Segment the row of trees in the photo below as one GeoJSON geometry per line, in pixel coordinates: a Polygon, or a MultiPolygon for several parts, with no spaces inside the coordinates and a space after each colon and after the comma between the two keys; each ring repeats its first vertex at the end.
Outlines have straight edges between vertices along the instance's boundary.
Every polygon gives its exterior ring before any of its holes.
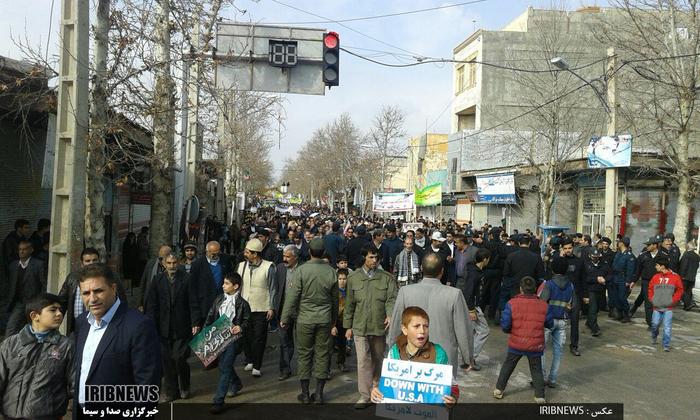
{"type": "MultiPolygon", "coordinates": [[[[181,96],[183,87],[199,90],[199,137],[186,140],[198,142],[204,158],[212,159],[221,171],[232,168],[229,192],[234,197],[236,187],[241,185],[236,177],[245,174],[249,188],[271,183],[272,169],[268,154],[272,144],[266,137],[282,110],[277,98],[259,94],[222,91],[214,85],[215,56],[211,55],[216,24],[222,11],[235,6],[233,0],[96,0],[95,20],[90,27],[93,42],[90,64],[90,102],[87,181],[86,244],[104,251],[104,182],[148,184],[152,193],[151,243],[154,250],[161,243],[169,242],[172,235],[174,175],[175,170],[184,170],[175,159],[178,138],[183,134],[183,127],[178,127],[176,116],[194,106],[181,96]],[[133,142],[135,131],[152,140],[153,149],[139,147],[133,142]],[[187,77],[189,66],[199,67],[198,78],[187,77]],[[150,177],[142,179],[143,168],[149,168],[150,177]]],[[[58,75],[56,58],[44,55],[45,46],[36,45],[26,36],[14,39],[25,59],[46,70],[52,78],[58,75]]],[[[44,92],[39,96],[48,102],[53,97],[52,92],[44,92]]]]}
{"type": "Polygon", "coordinates": [[[290,182],[290,192],[303,194],[313,200],[326,195],[331,204],[337,198],[343,202],[347,212],[353,189],[358,189],[361,196],[385,188],[387,178],[397,172],[397,165],[392,164],[397,160],[403,159],[406,153],[405,140],[405,114],[398,106],[387,106],[383,107],[373,120],[371,129],[366,133],[362,133],[349,114],[343,114],[333,121],[317,129],[294,158],[287,159],[284,166],[281,179],[290,182]]]}

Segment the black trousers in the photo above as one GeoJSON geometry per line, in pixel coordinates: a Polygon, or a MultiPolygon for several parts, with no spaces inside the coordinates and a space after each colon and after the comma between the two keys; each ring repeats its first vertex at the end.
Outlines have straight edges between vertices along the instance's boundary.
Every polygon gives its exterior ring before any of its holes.
{"type": "Polygon", "coordinates": [[[499,301],[501,282],[501,278],[500,274],[497,276],[492,276],[485,278],[485,284],[482,288],[482,297],[481,301],[483,305],[488,304],[488,310],[481,309],[487,314],[488,319],[495,319],[499,301]]]}
{"type": "Polygon", "coordinates": [[[161,338],[161,352],[163,368],[163,388],[164,394],[171,398],[178,398],[180,393],[185,391],[189,392],[190,386],[190,367],[187,361],[189,352],[186,340],[178,340],[161,338]]]}
{"type": "Polygon", "coordinates": [[[582,299],[577,292],[575,299],[573,299],[572,309],[571,313],[570,322],[571,327],[570,330],[570,347],[577,349],[579,342],[579,325],[580,315],[582,307],[582,299]]]}
{"type": "Polygon", "coordinates": [[[605,289],[600,291],[589,291],[589,296],[588,313],[586,323],[593,333],[599,331],[599,327],[597,319],[599,309],[605,301],[605,289]]]}
{"type": "Polygon", "coordinates": [[[268,327],[268,322],[266,318],[267,312],[252,312],[249,324],[248,330],[244,336],[244,348],[246,363],[252,363],[255,370],[260,370],[263,361],[263,357],[267,339],[268,327]]]}
{"type": "Polygon", "coordinates": [[[280,360],[279,365],[281,374],[292,374],[291,365],[294,353],[294,340],[295,322],[291,320],[289,324],[286,328],[279,328],[278,330],[280,345],[280,360]]]}
{"type": "MultiPolygon", "coordinates": [[[[545,394],[544,389],[544,381],[542,369],[542,363],[541,356],[525,356],[528,360],[531,375],[534,388],[535,388],[535,397],[540,398],[544,398],[545,394]]],[[[504,391],[507,385],[508,381],[519,361],[523,355],[508,352],[499,374],[496,387],[499,391],[504,391]]]]}
{"type": "Polygon", "coordinates": [[[684,288],[684,292],[682,296],[682,301],[685,309],[689,308],[694,302],[693,297],[692,288],[693,290],[696,281],[685,281],[684,279],[683,284],[684,288]]]}
{"type": "Polygon", "coordinates": [[[645,321],[649,327],[651,325],[652,309],[652,305],[648,298],[648,287],[651,280],[642,280],[641,285],[641,291],[634,303],[633,308],[635,310],[644,303],[645,321]]]}

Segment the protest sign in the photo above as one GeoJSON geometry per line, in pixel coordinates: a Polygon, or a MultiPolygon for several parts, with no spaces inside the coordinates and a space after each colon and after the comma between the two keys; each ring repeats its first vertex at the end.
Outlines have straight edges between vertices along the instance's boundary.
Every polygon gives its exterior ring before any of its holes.
{"type": "Polygon", "coordinates": [[[205,327],[190,341],[189,345],[195,354],[202,362],[205,367],[209,366],[227,347],[231,343],[241,337],[241,334],[234,335],[231,331],[232,322],[226,315],[223,315],[213,323],[205,327]]]}
{"type": "Polygon", "coordinates": [[[424,226],[422,222],[413,222],[409,223],[403,223],[402,226],[402,232],[407,232],[408,230],[412,230],[415,232],[417,229],[425,227],[424,226]]]}
{"type": "Polygon", "coordinates": [[[448,365],[431,364],[398,360],[384,359],[382,367],[382,373],[379,382],[379,389],[384,397],[383,403],[377,405],[376,416],[398,419],[417,418],[426,415],[430,418],[447,419],[449,414],[444,404],[443,397],[451,395],[452,373],[452,367],[448,365]]]}

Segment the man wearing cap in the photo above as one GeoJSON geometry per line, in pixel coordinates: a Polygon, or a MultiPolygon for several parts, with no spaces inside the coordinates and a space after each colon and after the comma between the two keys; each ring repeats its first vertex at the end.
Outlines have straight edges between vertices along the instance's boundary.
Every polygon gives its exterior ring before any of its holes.
{"type": "Polygon", "coordinates": [[[320,238],[314,238],[309,245],[311,260],[296,269],[289,285],[282,312],[280,327],[288,329],[296,315],[298,370],[301,386],[301,392],[297,399],[304,404],[311,402],[322,403],[324,386],[328,376],[328,368],[330,361],[331,337],[337,335],[335,324],[339,311],[339,291],[335,271],[322,258],[324,254],[324,241],[320,238]],[[313,395],[309,394],[310,379],[312,375],[316,380],[316,389],[313,395]]]}
{"type": "Polygon", "coordinates": [[[196,334],[203,325],[208,312],[217,296],[222,293],[223,278],[226,273],[232,270],[232,264],[229,256],[221,253],[220,244],[215,241],[207,243],[205,256],[198,258],[193,262],[190,273],[190,307],[193,324],[193,334],[196,334]]]}
{"type": "Polygon", "coordinates": [[[244,370],[251,371],[254,377],[260,377],[263,358],[267,339],[268,327],[268,322],[273,318],[277,301],[277,283],[275,277],[275,266],[273,262],[262,258],[263,244],[258,238],[252,238],[246,245],[244,251],[244,261],[238,264],[237,271],[242,277],[241,292],[241,297],[249,303],[251,308],[251,317],[245,337],[244,348],[246,363],[244,370]]]}
{"type": "Polygon", "coordinates": [[[613,308],[617,310],[616,319],[624,323],[630,323],[629,305],[627,297],[631,288],[634,284],[636,265],[636,259],[630,248],[630,239],[624,236],[617,244],[617,252],[614,257],[612,267],[613,274],[612,289],[613,308]]]}
{"type": "Polygon", "coordinates": [[[181,261],[181,266],[182,264],[186,273],[190,273],[192,265],[196,258],[197,252],[197,248],[195,243],[191,241],[187,241],[183,247],[184,253],[184,257],[181,261]]]}
{"type": "MultiPolygon", "coordinates": [[[[641,292],[635,301],[630,313],[631,318],[643,302],[645,313],[645,320],[650,330],[652,317],[652,305],[648,298],[648,286],[651,279],[657,272],[654,259],[658,256],[669,258],[668,253],[660,245],[663,241],[663,236],[657,235],[645,242],[646,248],[638,257],[636,271],[634,277],[635,281],[641,281],[641,292]]],[[[633,282],[630,287],[631,290],[635,283],[633,282]]]]}
{"type": "Polygon", "coordinates": [[[675,243],[675,235],[670,232],[664,235],[662,244],[662,248],[665,249],[669,256],[669,260],[670,264],[668,268],[677,274],[679,268],[679,264],[681,255],[680,250],[675,243]]]}
{"type": "MultiPolygon", "coordinates": [[[[608,267],[612,267],[612,265],[615,253],[611,248],[612,242],[610,238],[606,237],[602,237],[600,241],[597,244],[597,248],[601,254],[601,261],[607,263],[608,267]]],[[[606,284],[604,291],[608,293],[608,297],[607,301],[603,301],[600,305],[600,310],[605,311],[609,311],[609,317],[613,317],[613,307],[611,295],[612,282],[611,281],[606,284]]],[[[588,260],[584,258],[584,261],[588,260]]]]}
{"type": "Polygon", "coordinates": [[[584,261],[584,266],[585,286],[583,299],[584,303],[588,303],[588,310],[586,324],[591,331],[592,335],[596,337],[600,335],[600,330],[597,319],[599,308],[604,301],[607,284],[611,282],[611,269],[607,262],[603,261],[602,254],[599,249],[594,249],[590,252],[588,261],[584,261]]]}
{"type": "MultiPolygon", "coordinates": [[[[450,255],[450,252],[445,243],[446,239],[442,235],[441,231],[435,230],[430,238],[431,242],[427,247],[424,256],[431,254],[437,254],[442,261],[442,267],[444,268],[448,263],[447,259],[450,255]]],[[[442,284],[447,284],[447,271],[444,269],[440,280],[442,284]]]]}
{"type": "Polygon", "coordinates": [[[380,376],[386,343],[385,337],[386,331],[390,324],[393,309],[397,294],[397,284],[394,278],[387,272],[378,268],[378,251],[373,245],[369,244],[362,249],[363,265],[349,275],[347,283],[343,325],[346,330],[346,339],[350,340],[354,334],[357,359],[358,387],[360,398],[355,404],[355,408],[360,409],[367,408],[370,404],[370,393],[371,387],[376,385],[380,376]]]}

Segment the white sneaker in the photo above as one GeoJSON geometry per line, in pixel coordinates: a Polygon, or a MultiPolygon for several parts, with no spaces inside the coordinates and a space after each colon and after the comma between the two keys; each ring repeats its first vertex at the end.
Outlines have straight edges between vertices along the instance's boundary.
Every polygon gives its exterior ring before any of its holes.
{"type": "Polygon", "coordinates": [[[534,399],[535,403],[540,404],[545,404],[546,402],[545,398],[543,398],[535,397],[534,399]]]}
{"type": "Polygon", "coordinates": [[[248,363],[244,368],[244,371],[249,371],[253,370],[253,365],[252,363],[248,363]]]}
{"type": "Polygon", "coordinates": [[[261,371],[257,369],[252,369],[252,376],[257,377],[261,377],[261,371]]]}

